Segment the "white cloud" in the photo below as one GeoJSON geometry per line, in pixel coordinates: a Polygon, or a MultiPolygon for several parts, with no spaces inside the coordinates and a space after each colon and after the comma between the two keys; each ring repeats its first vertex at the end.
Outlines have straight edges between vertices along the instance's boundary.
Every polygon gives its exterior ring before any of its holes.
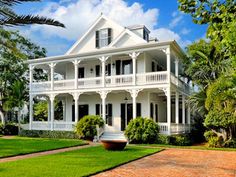
{"type": "Polygon", "coordinates": [[[171,21],[169,24],[169,27],[172,28],[176,27],[178,25],[182,22],[184,16],[182,15],[184,14],[177,11],[174,11],[172,14],[173,19],[171,21]]]}
{"type": "Polygon", "coordinates": [[[110,18],[114,20],[120,24],[126,26],[136,24],[144,24],[148,27],[152,29],[157,23],[157,21],[159,10],[155,8],[144,11],[142,5],[138,3],[134,3],[130,6],[123,0],[79,0],[75,2],[70,3],[64,0],[61,2],[67,2],[66,4],[60,3],[49,3],[39,14],[44,16],[51,17],[65,24],[66,29],[59,28],[51,26],[40,26],[36,25],[32,27],[31,31],[38,31],[42,32],[44,36],[49,36],[47,37],[56,36],[70,40],[75,40],[84,33],[95,20],[101,12],[110,18]]]}
{"type": "Polygon", "coordinates": [[[169,29],[165,28],[159,28],[154,30],[153,30],[151,34],[153,36],[157,37],[158,40],[161,41],[174,40],[179,41],[181,39],[179,35],[178,34],[174,32],[169,29]]]}
{"type": "Polygon", "coordinates": [[[184,35],[186,35],[190,33],[192,31],[190,29],[184,28],[183,28],[180,33],[184,35]]]}
{"type": "MultiPolygon", "coordinates": [[[[61,54],[68,48],[65,44],[58,40],[58,42],[54,39],[59,37],[65,41],[69,41],[66,44],[73,42],[79,38],[92,24],[98,17],[101,12],[118,23],[124,26],[139,24],[144,24],[152,31],[151,36],[156,37],[159,41],[170,40],[175,40],[179,42],[181,46],[185,46],[189,41],[182,41],[181,36],[170,29],[167,28],[156,28],[158,23],[159,9],[155,8],[144,10],[142,4],[136,2],[132,4],[128,4],[125,0],[61,0],[57,3],[53,2],[48,3],[43,9],[39,9],[39,12],[35,13],[37,14],[53,18],[60,21],[66,25],[65,29],[52,26],[45,26],[33,25],[26,31],[28,36],[32,37],[34,41],[36,41],[42,46],[46,47],[50,54],[50,55],[61,54]]],[[[169,28],[175,27],[182,19],[184,15],[176,11],[171,14],[173,18],[169,25],[169,28]]]]}

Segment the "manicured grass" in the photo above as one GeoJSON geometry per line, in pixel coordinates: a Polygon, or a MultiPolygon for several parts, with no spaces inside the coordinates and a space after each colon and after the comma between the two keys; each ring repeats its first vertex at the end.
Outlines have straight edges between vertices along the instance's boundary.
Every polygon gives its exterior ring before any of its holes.
{"type": "Polygon", "coordinates": [[[141,147],[129,146],[123,151],[109,151],[105,150],[100,146],[96,146],[83,149],[56,154],[37,157],[28,159],[20,160],[12,162],[0,163],[0,176],[9,177],[14,177],[12,176],[21,177],[41,177],[45,176],[52,177],[73,177],[86,176],[100,172],[117,166],[153,153],[160,151],[160,148],[147,148],[141,147]]]}
{"type": "Polygon", "coordinates": [[[156,144],[134,144],[129,146],[139,146],[143,147],[141,146],[148,147],[146,146],[161,148],[165,149],[166,148],[173,148],[188,149],[204,150],[212,150],[227,151],[236,151],[236,148],[216,148],[204,146],[201,146],[197,145],[199,146],[194,145],[190,146],[178,146],[172,145],[156,144]]]}
{"type": "Polygon", "coordinates": [[[23,154],[28,154],[28,153],[44,151],[49,150],[62,148],[67,147],[76,146],[80,145],[85,144],[84,142],[80,140],[54,139],[33,138],[27,138],[13,137],[15,138],[7,139],[0,138],[0,158],[9,156],[13,156],[23,154]]]}

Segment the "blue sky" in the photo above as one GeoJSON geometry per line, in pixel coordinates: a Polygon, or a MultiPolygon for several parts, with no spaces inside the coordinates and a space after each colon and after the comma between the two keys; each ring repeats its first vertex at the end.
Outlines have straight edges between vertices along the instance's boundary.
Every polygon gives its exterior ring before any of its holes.
{"type": "Polygon", "coordinates": [[[35,25],[24,27],[17,27],[16,29],[20,30],[21,34],[29,38],[34,42],[41,46],[46,48],[48,52],[48,56],[64,54],[70,47],[86,30],[96,19],[102,11],[107,16],[124,26],[139,24],[144,24],[152,31],[151,35],[158,38],[160,41],[165,40],[171,40],[175,39],[181,46],[183,48],[192,42],[205,37],[206,30],[206,26],[197,25],[193,23],[190,15],[184,14],[178,11],[178,4],[177,0],[165,0],[167,1],[159,0],[114,0],[46,0],[42,2],[26,3],[15,7],[16,11],[21,14],[25,14],[30,13],[50,17],[58,20],[65,24],[67,28],[63,29],[49,26],[43,26],[35,25]]]}

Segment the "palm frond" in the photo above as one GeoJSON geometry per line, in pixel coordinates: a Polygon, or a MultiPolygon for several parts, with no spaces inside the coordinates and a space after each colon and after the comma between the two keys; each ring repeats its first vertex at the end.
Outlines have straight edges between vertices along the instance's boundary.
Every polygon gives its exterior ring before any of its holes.
{"type": "Polygon", "coordinates": [[[38,2],[41,0],[0,0],[0,6],[12,6],[17,4],[21,4],[23,2],[38,2]]]}
{"type": "Polygon", "coordinates": [[[43,17],[36,15],[37,16],[31,15],[22,15],[18,16],[18,15],[12,18],[10,17],[5,19],[0,22],[0,26],[4,26],[2,25],[9,26],[20,26],[30,24],[43,24],[57,26],[61,27],[65,27],[64,24],[60,23],[60,22],[49,18],[43,17]]]}

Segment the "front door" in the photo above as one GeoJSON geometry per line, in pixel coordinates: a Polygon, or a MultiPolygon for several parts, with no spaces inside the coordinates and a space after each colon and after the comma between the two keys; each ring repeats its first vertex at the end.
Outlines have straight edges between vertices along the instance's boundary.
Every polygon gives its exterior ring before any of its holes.
{"type": "Polygon", "coordinates": [[[84,78],[84,74],[85,72],[84,67],[80,67],[78,70],[78,78],[84,78]]]}
{"type": "Polygon", "coordinates": [[[85,116],[89,114],[89,107],[86,103],[85,105],[79,105],[79,120],[85,116]]]}
{"type": "Polygon", "coordinates": [[[132,104],[128,104],[122,103],[121,106],[121,131],[124,131],[130,121],[131,119],[132,121],[133,115],[133,108],[132,104]]]}

